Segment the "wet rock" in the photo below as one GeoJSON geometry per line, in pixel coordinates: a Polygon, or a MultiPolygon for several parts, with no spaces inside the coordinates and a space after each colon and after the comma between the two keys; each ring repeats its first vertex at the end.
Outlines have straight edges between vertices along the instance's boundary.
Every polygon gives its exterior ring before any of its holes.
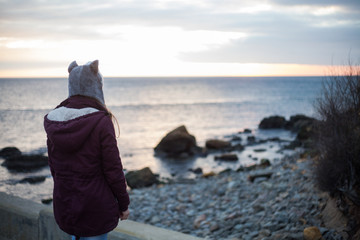
{"type": "Polygon", "coordinates": [[[52,198],[46,198],[48,199],[43,199],[40,201],[44,204],[51,204],[53,200],[52,198]]]}
{"type": "Polygon", "coordinates": [[[47,176],[29,176],[31,177],[26,177],[19,181],[19,183],[26,183],[35,184],[40,183],[45,181],[46,177],[47,176]]]}
{"type": "Polygon", "coordinates": [[[213,157],[216,159],[214,160],[230,161],[236,161],[238,160],[238,156],[235,154],[224,154],[222,155],[213,157]]]}
{"type": "Polygon", "coordinates": [[[196,174],[202,174],[203,172],[202,168],[197,168],[195,169],[190,169],[190,171],[196,174]]]}
{"type": "Polygon", "coordinates": [[[272,175],[271,171],[270,173],[256,174],[250,175],[249,174],[248,179],[250,182],[254,182],[255,179],[260,178],[265,178],[267,179],[271,177],[272,175]]]}
{"type": "Polygon", "coordinates": [[[216,173],[212,171],[205,173],[201,176],[204,178],[208,178],[214,176],[216,176],[216,173]]]}
{"type": "Polygon", "coordinates": [[[240,144],[237,144],[233,146],[228,150],[233,151],[242,151],[246,148],[244,146],[240,144]]]}
{"type": "Polygon", "coordinates": [[[247,139],[248,143],[254,143],[256,140],[255,136],[248,136],[247,139]]]}
{"type": "Polygon", "coordinates": [[[312,125],[316,119],[303,115],[299,114],[297,115],[291,116],[289,121],[286,124],[285,128],[295,132],[298,132],[302,127],[312,125]]]}
{"type": "Polygon", "coordinates": [[[266,159],[264,158],[260,160],[260,162],[259,166],[262,167],[269,167],[271,164],[269,159],[266,159]]]}
{"type": "Polygon", "coordinates": [[[34,155],[24,155],[8,157],[3,163],[2,166],[6,167],[8,169],[13,171],[22,172],[33,171],[43,167],[48,166],[48,157],[42,155],[38,155],[36,154],[34,155]]]}
{"type": "Polygon", "coordinates": [[[228,141],[221,140],[215,139],[209,139],[211,140],[207,140],[205,145],[207,149],[218,150],[226,149],[227,148],[231,147],[231,143],[228,141]]]}
{"type": "Polygon", "coordinates": [[[243,133],[252,133],[252,130],[250,129],[245,129],[244,128],[243,133]]]}
{"type": "Polygon", "coordinates": [[[274,137],[266,139],[266,141],[270,141],[277,142],[283,141],[278,137],[274,137]]]}
{"type": "Polygon", "coordinates": [[[242,138],[239,136],[233,136],[231,139],[231,141],[242,141],[242,138]]]}
{"type": "Polygon", "coordinates": [[[265,159],[261,159],[259,164],[254,164],[246,166],[242,166],[240,167],[235,171],[239,172],[246,171],[250,171],[262,169],[266,168],[270,166],[271,166],[271,164],[269,160],[264,158],[265,159]]]}
{"type": "Polygon", "coordinates": [[[0,157],[1,157],[5,159],[7,159],[13,157],[17,157],[21,156],[22,153],[21,152],[18,148],[14,147],[6,147],[0,150],[0,157]]]}
{"type": "Polygon", "coordinates": [[[147,167],[140,170],[128,172],[125,176],[126,180],[129,187],[134,189],[137,188],[148,187],[158,182],[156,175],[154,175],[150,169],[150,168],[147,167]]]}
{"type": "Polygon", "coordinates": [[[301,142],[302,143],[312,138],[314,134],[314,127],[318,120],[314,118],[308,117],[304,115],[296,115],[291,117],[286,126],[286,128],[292,131],[297,132],[297,135],[296,140],[301,142]]]}
{"type": "Polygon", "coordinates": [[[258,168],[258,165],[257,164],[254,164],[244,167],[244,171],[250,171],[254,170],[258,168]]]}
{"type": "Polygon", "coordinates": [[[261,149],[255,149],[252,151],[257,152],[264,152],[268,150],[264,148],[259,148],[261,149]]]}
{"type": "Polygon", "coordinates": [[[286,120],[284,117],[280,116],[272,116],[262,119],[259,125],[259,128],[262,129],[273,129],[284,128],[286,124],[286,120]]]}
{"type": "Polygon", "coordinates": [[[169,132],[159,143],[154,149],[157,154],[161,154],[166,156],[173,157],[186,156],[193,155],[198,149],[195,137],[188,132],[185,126],[181,126],[169,132]]]}
{"type": "Polygon", "coordinates": [[[223,170],[218,173],[220,175],[221,174],[225,174],[229,172],[234,171],[230,168],[227,168],[223,170]]]}

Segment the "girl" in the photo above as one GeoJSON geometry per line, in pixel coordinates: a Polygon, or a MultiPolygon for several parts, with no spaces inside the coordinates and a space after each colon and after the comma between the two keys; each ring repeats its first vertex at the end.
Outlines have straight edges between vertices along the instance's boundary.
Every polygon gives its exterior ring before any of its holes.
{"type": "Polygon", "coordinates": [[[129,217],[129,198],[126,188],[126,182],[119,153],[111,114],[106,108],[102,89],[103,79],[98,69],[98,59],[85,65],[79,67],[75,61],[70,64],[68,69],[69,75],[68,81],[69,97],[44,117],[44,127],[47,134],[47,141],[50,170],[54,180],[53,201],[54,215],[57,223],[61,229],[75,238],[84,240],[107,239],[107,234],[117,226],[119,219],[124,220],[129,217]]]}

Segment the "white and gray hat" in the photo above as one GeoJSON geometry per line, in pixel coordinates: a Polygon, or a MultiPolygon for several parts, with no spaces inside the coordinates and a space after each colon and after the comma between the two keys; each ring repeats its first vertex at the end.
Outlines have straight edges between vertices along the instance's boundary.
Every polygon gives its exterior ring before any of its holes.
{"type": "Polygon", "coordinates": [[[70,64],[68,68],[69,76],[68,81],[69,97],[76,95],[81,95],[95,98],[105,105],[104,97],[102,88],[103,86],[103,78],[98,68],[99,62],[100,61],[96,60],[80,66],[74,61],[70,64]]]}

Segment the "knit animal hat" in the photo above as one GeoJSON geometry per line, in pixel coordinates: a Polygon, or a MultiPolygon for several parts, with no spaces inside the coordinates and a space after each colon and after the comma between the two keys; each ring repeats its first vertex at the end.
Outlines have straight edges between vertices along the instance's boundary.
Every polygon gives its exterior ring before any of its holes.
{"type": "Polygon", "coordinates": [[[76,95],[81,95],[95,98],[105,105],[104,97],[102,88],[103,86],[103,78],[98,68],[99,62],[100,61],[96,60],[80,66],[74,61],[70,64],[68,68],[69,76],[68,81],[69,97],[76,95]]]}

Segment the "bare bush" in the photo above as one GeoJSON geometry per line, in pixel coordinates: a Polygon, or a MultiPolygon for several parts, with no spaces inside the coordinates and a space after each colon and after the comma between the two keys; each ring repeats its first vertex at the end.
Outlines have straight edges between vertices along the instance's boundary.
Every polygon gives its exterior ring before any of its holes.
{"type": "Polygon", "coordinates": [[[354,192],[354,186],[360,187],[360,70],[359,66],[355,66],[349,65],[347,70],[346,75],[329,76],[323,83],[322,93],[315,103],[315,107],[320,119],[317,129],[317,145],[320,153],[318,161],[317,172],[317,177],[320,188],[331,193],[332,195],[341,193],[346,195],[352,200],[360,205],[359,193],[354,192]]]}
{"type": "Polygon", "coordinates": [[[349,201],[354,205],[360,207],[360,66],[348,65],[345,74],[341,73],[337,75],[333,74],[324,80],[321,94],[314,105],[320,121],[317,124],[316,137],[317,147],[319,154],[316,167],[316,177],[320,189],[330,193],[331,196],[341,200],[344,209],[349,209],[349,201]]]}

